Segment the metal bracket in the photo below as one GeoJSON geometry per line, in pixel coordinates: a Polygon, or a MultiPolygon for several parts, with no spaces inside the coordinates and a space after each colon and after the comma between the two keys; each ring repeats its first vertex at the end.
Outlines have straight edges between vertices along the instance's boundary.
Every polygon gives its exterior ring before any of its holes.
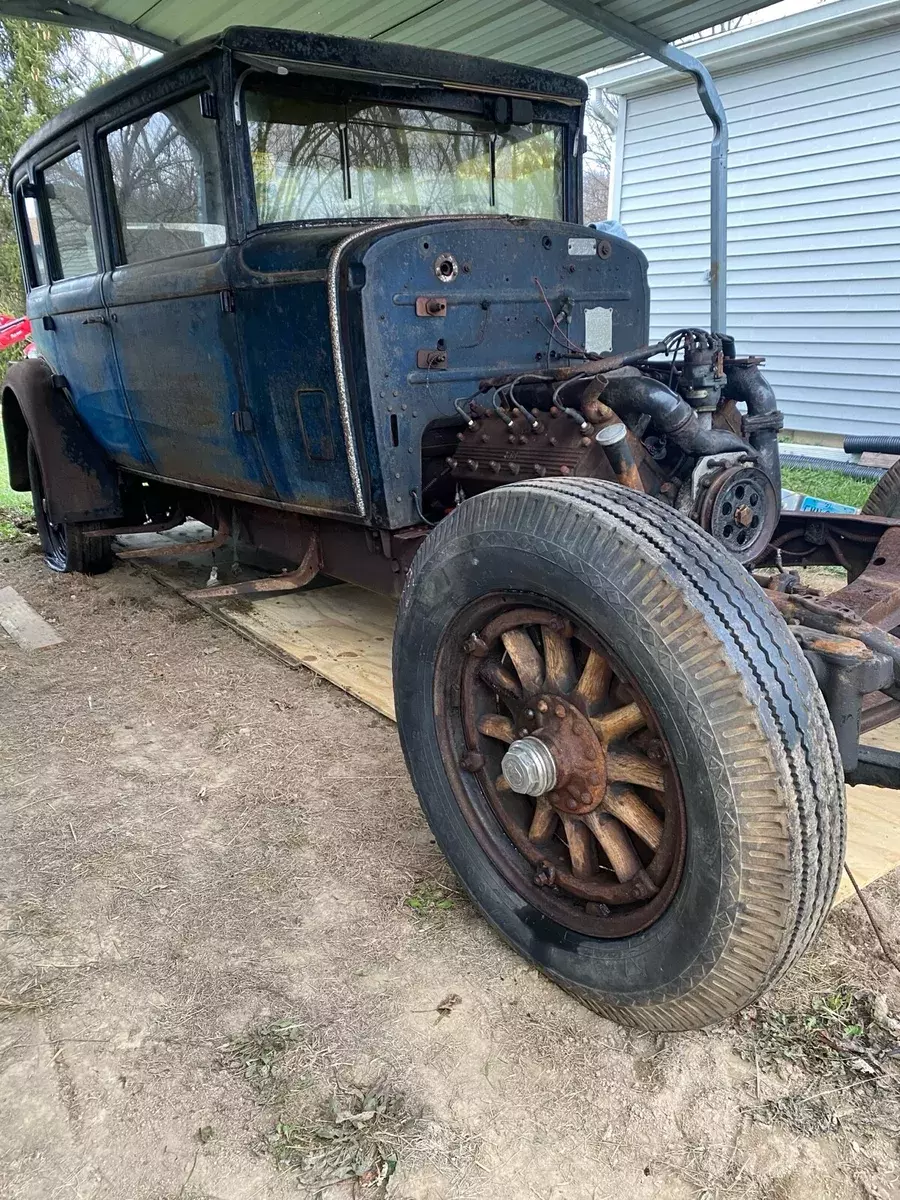
{"type": "Polygon", "coordinates": [[[184,593],[185,598],[192,601],[203,601],[255,595],[267,595],[298,590],[311,581],[318,573],[321,568],[321,554],[318,535],[313,532],[301,563],[293,571],[285,572],[280,575],[245,581],[240,583],[193,590],[184,593]]]}
{"type": "Polygon", "coordinates": [[[447,299],[421,296],[416,298],[415,305],[415,312],[417,317],[442,317],[446,316],[447,310],[447,299]]]}
{"type": "Polygon", "coordinates": [[[900,789],[900,752],[865,745],[859,746],[859,759],[856,766],[845,774],[845,782],[851,786],[864,785],[895,789],[900,789]]]}

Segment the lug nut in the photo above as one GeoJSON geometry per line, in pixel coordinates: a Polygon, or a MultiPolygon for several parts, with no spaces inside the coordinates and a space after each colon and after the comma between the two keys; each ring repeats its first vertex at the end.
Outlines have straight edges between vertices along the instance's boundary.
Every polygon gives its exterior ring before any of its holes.
{"type": "Polygon", "coordinates": [[[557,704],[554,709],[554,712],[557,718],[564,719],[566,715],[566,711],[565,707],[561,704],[557,704]]]}
{"type": "Polygon", "coordinates": [[[469,750],[463,755],[460,761],[461,767],[468,772],[476,772],[480,770],[484,767],[485,761],[484,755],[478,752],[469,750]]]}
{"type": "Polygon", "coordinates": [[[544,700],[540,700],[537,705],[538,711],[542,713],[546,713],[549,707],[547,702],[544,700]]]}
{"type": "Polygon", "coordinates": [[[488,653],[488,648],[487,644],[478,633],[473,632],[465,639],[464,646],[464,651],[477,657],[485,657],[488,653]]]}
{"type": "Polygon", "coordinates": [[[654,762],[660,763],[666,761],[666,754],[661,742],[657,739],[653,739],[647,746],[647,756],[654,762]]]}

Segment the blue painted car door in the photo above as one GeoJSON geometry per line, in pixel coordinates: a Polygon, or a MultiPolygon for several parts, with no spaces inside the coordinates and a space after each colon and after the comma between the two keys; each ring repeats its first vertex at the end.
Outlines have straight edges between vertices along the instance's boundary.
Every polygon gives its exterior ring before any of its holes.
{"type": "Polygon", "coordinates": [[[260,455],[255,427],[245,403],[233,297],[229,284],[225,205],[219,160],[216,122],[203,114],[198,93],[173,102],[167,100],[107,132],[101,139],[101,156],[108,173],[108,192],[114,208],[118,264],[104,279],[104,290],[123,387],[139,433],[159,476],[232,493],[260,496],[273,495],[260,455]]]}
{"type": "Polygon", "coordinates": [[[32,321],[33,341],[55,372],[66,378],[75,408],[99,444],[118,465],[146,470],[150,464],[125,402],[118,373],[109,320],[103,304],[97,254],[82,153],[78,147],[70,147],[37,170],[35,180],[36,204],[30,207],[29,225],[35,237],[43,226],[46,255],[40,259],[40,285],[30,290],[26,310],[32,321]]]}

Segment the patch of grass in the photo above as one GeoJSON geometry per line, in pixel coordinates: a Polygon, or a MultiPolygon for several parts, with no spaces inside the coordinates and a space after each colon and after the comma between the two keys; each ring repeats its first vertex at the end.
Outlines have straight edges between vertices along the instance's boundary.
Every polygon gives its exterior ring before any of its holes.
{"type": "Polygon", "coordinates": [[[0,443],[0,515],[13,512],[30,513],[32,508],[30,493],[13,491],[9,485],[7,460],[4,446],[0,443]]]}
{"type": "Polygon", "coordinates": [[[760,1069],[773,1072],[790,1084],[786,1094],[760,1101],[750,1114],[762,1122],[779,1121],[807,1137],[826,1132],[839,1123],[881,1124],[893,1129],[900,1114],[900,1023],[889,1014],[884,997],[865,991],[841,989],[815,997],[807,1007],[784,1012],[763,1004],[745,1011],[738,1019],[741,1055],[760,1069]]]}
{"type": "Polygon", "coordinates": [[[417,882],[403,900],[403,906],[410,908],[418,915],[431,915],[453,909],[456,903],[452,889],[432,880],[417,882]]]}
{"type": "Polygon", "coordinates": [[[788,489],[822,499],[861,508],[865,503],[876,481],[854,479],[831,470],[806,467],[782,466],[782,485],[788,489]]]}
{"type": "Polygon", "coordinates": [[[378,1193],[383,1192],[395,1171],[402,1148],[416,1141],[418,1123],[401,1098],[383,1089],[362,1090],[354,1088],[343,1088],[336,1092],[326,1110],[316,1119],[295,1123],[281,1119],[265,1140],[265,1147],[279,1165],[296,1173],[303,1184],[318,1191],[343,1181],[354,1181],[378,1193]]]}

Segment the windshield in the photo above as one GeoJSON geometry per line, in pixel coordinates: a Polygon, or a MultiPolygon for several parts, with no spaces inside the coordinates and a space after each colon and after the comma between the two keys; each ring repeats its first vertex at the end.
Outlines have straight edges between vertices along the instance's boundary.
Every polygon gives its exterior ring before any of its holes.
{"type": "Polygon", "coordinates": [[[561,220],[563,193],[563,129],[558,125],[535,122],[501,129],[481,119],[449,112],[360,101],[345,104],[323,103],[250,89],[245,100],[259,222],[263,224],[288,221],[498,213],[561,220]]]}

